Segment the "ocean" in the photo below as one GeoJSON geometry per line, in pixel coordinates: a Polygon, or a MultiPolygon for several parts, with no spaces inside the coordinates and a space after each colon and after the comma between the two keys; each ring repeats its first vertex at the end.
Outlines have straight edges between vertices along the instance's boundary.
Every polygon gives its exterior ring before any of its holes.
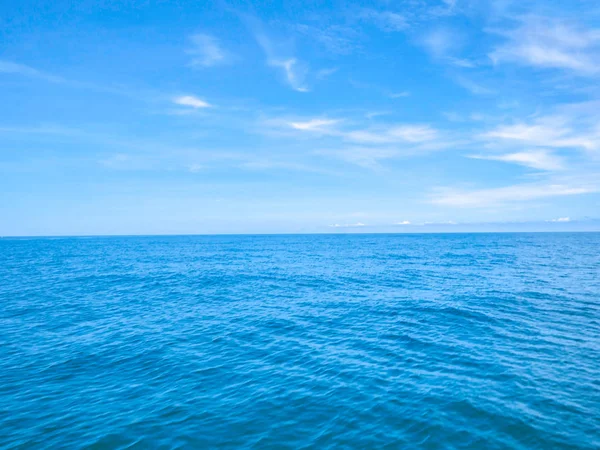
{"type": "Polygon", "coordinates": [[[600,449],[600,233],[509,233],[505,234],[449,234],[210,236],[51,238],[0,238],[0,448],[165,448],[298,449],[302,448],[497,449],[600,449]]]}

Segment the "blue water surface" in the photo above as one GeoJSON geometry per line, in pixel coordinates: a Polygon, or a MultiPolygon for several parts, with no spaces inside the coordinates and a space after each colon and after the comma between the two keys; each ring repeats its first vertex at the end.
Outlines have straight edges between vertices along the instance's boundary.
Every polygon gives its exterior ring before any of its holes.
{"type": "Polygon", "coordinates": [[[0,448],[243,448],[563,449],[600,449],[600,233],[560,234],[524,234],[214,236],[0,239],[0,448]]]}

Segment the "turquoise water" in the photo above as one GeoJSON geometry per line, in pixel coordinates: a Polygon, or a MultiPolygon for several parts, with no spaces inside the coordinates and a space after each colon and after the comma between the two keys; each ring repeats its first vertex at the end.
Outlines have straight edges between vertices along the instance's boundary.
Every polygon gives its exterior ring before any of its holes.
{"type": "Polygon", "coordinates": [[[0,448],[444,448],[521,449],[600,448],[600,233],[578,234],[351,235],[144,237],[37,239],[0,239],[0,448]]]}

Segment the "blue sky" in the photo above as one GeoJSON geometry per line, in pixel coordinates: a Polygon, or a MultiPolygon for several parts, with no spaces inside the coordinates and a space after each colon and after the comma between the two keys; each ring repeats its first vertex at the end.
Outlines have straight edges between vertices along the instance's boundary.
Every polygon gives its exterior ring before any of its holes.
{"type": "Polygon", "coordinates": [[[50,1],[1,2],[0,8],[0,235],[33,235],[427,231],[600,229],[600,4],[596,1],[461,0],[340,2],[50,1]]]}

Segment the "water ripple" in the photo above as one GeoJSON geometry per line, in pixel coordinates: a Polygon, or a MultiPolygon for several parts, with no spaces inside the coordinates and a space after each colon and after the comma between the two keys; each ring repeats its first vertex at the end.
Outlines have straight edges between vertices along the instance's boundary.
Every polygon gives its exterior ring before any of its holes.
{"type": "Polygon", "coordinates": [[[30,239],[0,239],[0,448],[373,448],[600,449],[600,233],[558,234],[251,236],[30,239]]]}

